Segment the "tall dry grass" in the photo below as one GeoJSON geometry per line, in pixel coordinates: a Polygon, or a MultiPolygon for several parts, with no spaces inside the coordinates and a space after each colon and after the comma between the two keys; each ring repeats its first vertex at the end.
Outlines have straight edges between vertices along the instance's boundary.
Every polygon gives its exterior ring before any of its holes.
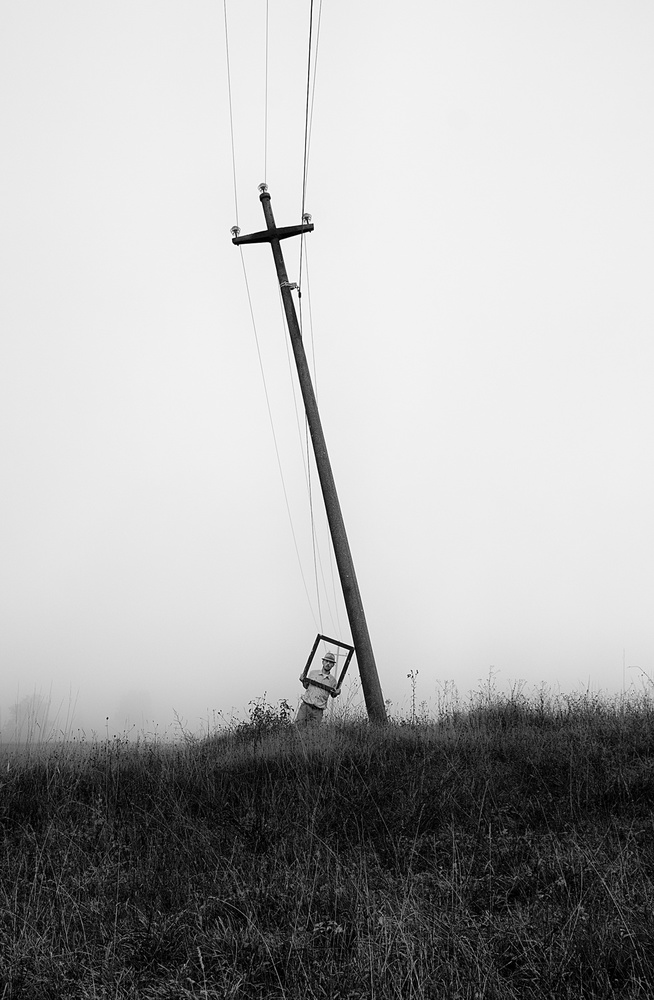
{"type": "Polygon", "coordinates": [[[257,703],[249,721],[199,741],[190,737],[176,744],[117,740],[77,745],[52,743],[38,752],[4,752],[0,759],[0,998],[276,997],[385,998],[651,997],[654,993],[654,703],[647,697],[611,703],[598,698],[500,697],[490,693],[463,709],[449,705],[433,721],[416,716],[380,731],[346,719],[300,739],[284,709],[257,703]]]}

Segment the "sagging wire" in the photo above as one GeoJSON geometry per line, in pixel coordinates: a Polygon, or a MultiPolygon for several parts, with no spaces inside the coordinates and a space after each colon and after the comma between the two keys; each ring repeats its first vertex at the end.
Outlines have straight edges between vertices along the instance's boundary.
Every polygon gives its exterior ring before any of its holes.
{"type": "Polygon", "coordinates": [[[332,588],[333,606],[330,600],[329,591],[325,577],[325,570],[318,538],[317,526],[315,517],[311,484],[311,467],[308,426],[307,428],[306,443],[306,456],[308,475],[308,487],[314,566],[314,578],[319,611],[321,607],[320,594],[320,586],[318,574],[319,569],[322,586],[332,627],[336,628],[338,634],[340,634],[340,619],[338,609],[338,600],[335,586],[333,556],[333,547],[330,536],[327,543],[332,588]]]}
{"type": "MultiPolygon", "coordinates": [[[[338,602],[334,572],[334,559],[333,546],[330,538],[328,542],[329,566],[334,613],[329,598],[329,591],[325,577],[325,571],[320,554],[320,548],[317,549],[320,566],[320,573],[332,623],[337,626],[340,635],[340,618],[338,610],[338,602]],[[334,614],[337,619],[334,623],[334,614]]],[[[306,296],[308,306],[309,328],[314,386],[316,397],[318,399],[318,386],[312,304],[308,255],[308,242],[304,242],[304,249],[306,296]]],[[[308,451],[308,427],[305,420],[305,432],[307,436],[307,467],[308,471],[307,480],[311,513],[312,538],[315,552],[317,544],[316,539],[316,531],[311,493],[311,481],[308,451]]],[[[314,571],[317,573],[314,565],[314,571]]]]}
{"type": "Polygon", "coordinates": [[[309,443],[308,424],[306,430],[306,455],[307,463],[309,504],[313,558],[314,578],[320,625],[320,631],[323,632],[322,613],[320,598],[320,590],[318,576],[318,555],[316,541],[316,534],[314,513],[313,506],[313,497],[311,487],[311,471],[309,447],[309,443]]]}
{"type": "Polygon", "coordinates": [[[301,217],[305,214],[305,208],[306,189],[308,166],[309,134],[310,87],[311,85],[311,62],[313,30],[313,22],[314,0],[311,0],[310,7],[308,44],[307,65],[307,76],[305,110],[304,147],[303,158],[303,175],[302,190],[301,217]]]}
{"type": "MultiPolygon", "coordinates": [[[[307,294],[311,351],[314,375],[314,382],[316,397],[318,396],[318,391],[314,332],[312,312],[312,302],[310,280],[310,274],[308,256],[308,243],[305,243],[304,252],[307,294]]],[[[328,544],[330,576],[336,621],[340,635],[340,619],[338,611],[339,602],[337,597],[335,573],[333,544],[330,536],[328,544]]],[[[323,567],[321,561],[321,572],[323,580],[323,585],[327,595],[327,586],[324,577],[323,567]]]]}
{"type": "MultiPolygon", "coordinates": [[[[301,217],[303,222],[309,219],[305,212],[311,132],[314,106],[318,55],[322,9],[322,0],[319,2],[316,32],[315,51],[313,43],[314,23],[314,0],[311,0],[310,9],[307,54],[307,75],[306,86],[301,217]]],[[[311,466],[308,442],[308,427],[305,420],[306,452],[306,477],[310,510],[316,594],[320,613],[320,587],[318,577],[318,563],[332,623],[334,619],[331,609],[320,551],[318,547],[311,480],[311,466]]],[[[300,253],[298,287],[298,305],[300,330],[303,334],[302,283],[303,261],[307,261],[307,286],[308,284],[308,264],[305,238],[303,233],[300,240],[300,253]]],[[[311,302],[309,294],[309,322],[311,334],[311,351],[313,366],[314,385],[317,399],[318,393],[311,302]]],[[[331,543],[329,547],[334,607],[339,631],[340,627],[333,572],[333,553],[331,543]]]]}
{"type": "MultiPolygon", "coordinates": [[[[322,0],[319,2],[316,36],[315,53],[313,63],[313,79],[311,83],[311,66],[313,23],[314,0],[311,0],[310,13],[307,61],[307,77],[305,111],[305,122],[303,160],[302,198],[301,209],[301,221],[305,220],[306,195],[313,112],[315,93],[322,10],[322,0]]],[[[300,239],[300,255],[298,284],[301,297],[302,282],[302,264],[304,241],[304,233],[300,239]]],[[[302,330],[301,298],[300,299],[300,327],[302,330]]]]}
{"type": "MultiPolygon", "coordinates": [[[[332,624],[336,624],[339,635],[341,626],[338,610],[338,598],[336,592],[336,582],[334,574],[334,549],[330,534],[327,544],[327,549],[329,553],[329,567],[333,600],[333,612],[329,596],[329,590],[325,576],[325,570],[317,541],[316,525],[314,517],[311,484],[311,465],[309,451],[309,428],[305,419],[305,428],[307,463],[307,487],[309,494],[309,505],[311,513],[311,536],[313,541],[314,555],[314,574],[316,578],[316,591],[318,591],[316,556],[320,567],[320,574],[332,624]]],[[[313,312],[311,302],[311,283],[309,279],[309,257],[307,248],[308,244],[304,244],[304,252],[306,279],[306,296],[308,305],[310,338],[311,344],[311,358],[313,365],[313,375],[316,398],[318,397],[318,378],[316,368],[316,360],[315,341],[313,331],[313,312]]]]}
{"type": "MultiPolygon", "coordinates": [[[[308,439],[308,426],[305,418],[305,429],[307,460],[305,475],[309,498],[315,583],[319,622],[317,621],[302,564],[285,482],[263,364],[244,256],[241,247],[239,247],[246,291],[265,396],[278,467],[296,555],[305,593],[314,622],[319,630],[323,631],[318,565],[332,625],[334,620],[317,539],[311,480],[311,468],[308,439]]],[[[313,39],[313,18],[314,0],[311,0],[307,69],[307,91],[305,111],[305,128],[302,197],[302,215],[304,216],[312,118],[316,79],[317,55],[322,9],[322,0],[319,7],[315,57],[313,64],[313,79],[311,83],[311,58],[313,39]]],[[[236,164],[227,7],[227,0],[223,0],[232,165],[236,222],[238,227],[238,197],[236,164]]],[[[264,114],[264,178],[267,172],[268,120],[269,5],[270,0],[266,0],[265,61],[264,114]]],[[[333,553],[331,543],[329,547],[334,608],[339,631],[340,627],[333,569],[333,553]]],[[[309,312],[314,380],[317,385],[310,291],[308,286],[309,312]]],[[[304,239],[302,234],[300,253],[300,282],[302,273],[302,259],[306,260],[307,286],[308,282],[308,261],[304,239]]],[[[299,431],[299,419],[295,387],[291,372],[291,379],[297,422],[299,431]]],[[[300,291],[299,302],[299,322],[302,330],[302,308],[300,291]]],[[[291,368],[288,338],[285,337],[288,361],[291,368]]],[[[285,317],[282,306],[283,321],[285,317]]]]}
{"type": "MultiPolygon", "coordinates": [[[[282,298],[281,291],[279,288],[279,301],[281,320],[282,337],[286,352],[289,381],[293,398],[296,426],[301,454],[304,456],[304,441],[302,423],[300,416],[294,373],[294,369],[290,347],[290,338],[288,334],[286,316],[282,298]]],[[[305,482],[308,486],[307,469],[303,458],[302,463],[305,482]]],[[[304,423],[306,429],[306,417],[304,423]]]]}
{"type": "Polygon", "coordinates": [[[319,630],[322,626],[317,622],[303,569],[287,492],[271,407],[256,324],[244,256],[241,247],[239,246],[242,266],[251,319],[262,380],[277,462],[296,555],[305,592],[314,623],[319,630]]]}
{"type": "Polygon", "coordinates": [[[267,182],[267,157],[268,135],[268,82],[269,74],[268,70],[269,62],[269,0],[266,0],[265,27],[265,75],[264,118],[264,162],[263,181],[267,182]]]}
{"type": "Polygon", "coordinates": [[[308,255],[308,243],[305,241],[303,256],[305,264],[307,295],[309,322],[309,335],[311,350],[311,357],[313,369],[313,380],[316,397],[318,400],[318,384],[316,364],[316,357],[311,294],[308,255]]]}
{"type": "Polygon", "coordinates": [[[227,0],[223,0],[225,35],[226,58],[228,93],[231,147],[235,211],[235,218],[236,226],[239,225],[237,186],[237,178],[235,152],[232,93],[231,82],[231,73],[229,47],[228,18],[227,20],[227,0]]]}
{"type": "MultiPolygon", "coordinates": [[[[334,603],[332,608],[329,596],[329,590],[325,576],[325,570],[318,541],[312,482],[312,464],[308,424],[305,418],[301,421],[298,399],[285,312],[280,291],[279,298],[281,326],[287,359],[288,375],[294,402],[295,417],[303,469],[309,504],[316,598],[321,628],[323,627],[323,615],[319,581],[320,576],[332,625],[337,627],[340,632],[340,623],[334,577],[333,552],[331,541],[328,542],[329,558],[332,589],[334,603]]],[[[309,315],[311,316],[311,305],[309,300],[309,315]]]]}
{"type": "MultiPolygon", "coordinates": [[[[295,415],[302,465],[309,504],[310,521],[316,601],[321,632],[323,628],[323,616],[318,573],[319,568],[332,626],[340,625],[336,596],[334,590],[334,604],[336,619],[329,600],[329,594],[326,582],[324,569],[319,547],[317,543],[317,533],[313,498],[311,453],[308,424],[305,417],[303,429],[299,410],[293,363],[291,356],[286,317],[280,292],[279,298],[281,325],[287,358],[288,374],[294,405],[295,415]]],[[[330,561],[332,557],[332,550],[330,545],[330,561]]],[[[333,565],[332,568],[332,586],[333,584],[333,565]]]]}
{"type": "MultiPolygon", "coordinates": [[[[314,561],[314,575],[318,604],[320,608],[318,569],[319,566],[320,576],[331,623],[339,635],[341,628],[339,612],[339,605],[334,576],[334,560],[333,545],[329,534],[327,541],[327,548],[329,556],[329,564],[333,603],[330,600],[329,590],[325,576],[325,569],[318,538],[317,526],[315,521],[311,486],[309,482],[309,500],[314,561]]],[[[307,464],[309,471],[309,481],[311,478],[308,433],[307,427],[307,464]]]]}
{"type": "MultiPolygon", "coordinates": [[[[317,622],[302,565],[281,462],[268,391],[250,289],[242,246],[239,250],[249,308],[269,418],[280,477],[296,555],[305,592],[314,623],[319,630],[323,627],[317,622]]],[[[238,202],[235,146],[233,120],[233,108],[229,46],[229,36],[227,12],[227,0],[223,0],[225,35],[227,77],[230,124],[230,131],[236,225],[238,229],[238,202]]],[[[267,76],[266,78],[266,130],[267,128],[267,76]]],[[[267,140],[265,144],[265,155],[267,155],[267,140]]]]}

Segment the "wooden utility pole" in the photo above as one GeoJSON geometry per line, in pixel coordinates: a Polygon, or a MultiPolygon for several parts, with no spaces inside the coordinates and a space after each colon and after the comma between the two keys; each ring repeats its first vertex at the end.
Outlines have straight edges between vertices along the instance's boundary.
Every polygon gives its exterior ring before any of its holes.
{"type": "Polygon", "coordinates": [[[357,658],[366,706],[370,720],[378,724],[385,724],[387,719],[383,697],[362,602],[319,414],[292,294],[293,285],[289,282],[280,244],[282,239],[313,231],[314,227],[305,216],[302,225],[280,228],[276,227],[267,186],[261,183],[259,189],[267,230],[240,237],[237,227],[232,230],[234,245],[268,242],[271,246],[284,307],[301,390],[311,437],[347,613],[357,658]]]}

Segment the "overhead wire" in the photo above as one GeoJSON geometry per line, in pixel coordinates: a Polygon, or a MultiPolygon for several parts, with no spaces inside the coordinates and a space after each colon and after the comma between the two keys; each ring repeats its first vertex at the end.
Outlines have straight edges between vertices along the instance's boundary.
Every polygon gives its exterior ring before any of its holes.
{"type": "MultiPolygon", "coordinates": [[[[308,178],[309,158],[315,94],[322,11],[322,0],[319,2],[315,45],[313,61],[313,79],[312,75],[312,48],[314,0],[311,0],[307,57],[307,77],[305,101],[305,115],[304,132],[302,197],[301,220],[305,222],[306,193],[308,178]]],[[[298,289],[299,320],[301,333],[303,328],[302,289],[303,260],[308,265],[306,250],[305,234],[301,233],[300,246],[298,289]]],[[[314,384],[317,396],[317,380],[311,311],[311,305],[309,301],[312,358],[313,366],[314,384]]]]}
{"type": "Polygon", "coordinates": [[[269,68],[269,0],[266,0],[265,29],[265,67],[264,122],[264,162],[263,181],[267,182],[267,158],[268,136],[268,90],[269,68]]]}
{"type": "MultiPolygon", "coordinates": [[[[308,250],[308,243],[305,243],[304,252],[308,308],[310,337],[315,389],[317,397],[318,389],[313,320],[308,250]]],[[[334,557],[333,546],[330,541],[328,545],[330,577],[336,619],[335,623],[340,634],[340,619],[338,611],[338,602],[334,569],[334,557]]],[[[321,560],[321,574],[326,597],[329,591],[324,577],[324,571],[321,560]]],[[[334,619],[330,607],[330,616],[334,619]]]]}
{"type": "MultiPolygon", "coordinates": [[[[296,425],[302,458],[302,464],[309,505],[312,548],[317,609],[321,633],[323,629],[322,606],[319,587],[317,566],[320,565],[320,573],[327,598],[331,621],[335,625],[334,618],[329,601],[320,552],[316,545],[316,529],[311,482],[311,462],[309,440],[308,424],[305,417],[302,427],[298,402],[296,386],[285,312],[280,290],[279,297],[281,324],[283,335],[283,340],[287,358],[288,375],[293,399],[296,425]]],[[[338,611],[335,618],[338,622],[338,611]]]]}
{"type": "Polygon", "coordinates": [[[311,62],[312,48],[314,0],[311,0],[310,6],[309,23],[308,43],[307,66],[306,98],[305,105],[304,141],[303,162],[302,199],[301,216],[304,216],[305,208],[306,189],[308,166],[309,130],[310,94],[311,76],[311,62]]]}
{"type": "Polygon", "coordinates": [[[289,501],[277,439],[272,411],[258,335],[243,252],[241,247],[239,246],[245,284],[260,369],[277,462],[283,493],[294,545],[303,584],[314,622],[318,628],[303,569],[289,501]]]}
{"type": "Polygon", "coordinates": [[[317,552],[315,522],[313,506],[313,497],[310,482],[311,473],[310,472],[309,437],[307,432],[306,448],[307,446],[307,466],[309,481],[309,501],[311,530],[314,578],[319,619],[320,623],[320,633],[324,631],[322,616],[322,611],[320,597],[320,590],[318,576],[318,554],[317,552]]]}
{"type": "MultiPolygon", "coordinates": [[[[315,586],[319,623],[316,618],[303,568],[283,471],[256,324],[244,255],[240,246],[240,255],[252,325],[278,467],[296,555],[305,592],[314,622],[319,629],[323,630],[318,565],[331,620],[334,620],[318,544],[311,481],[308,427],[305,417],[305,441],[307,456],[305,475],[309,498],[315,586]]],[[[305,100],[302,196],[302,215],[304,219],[313,110],[315,95],[317,59],[322,9],[322,0],[319,4],[315,46],[313,42],[314,26],[314,0],[311,0],[307,54],[307,78],[305,100]]],[[[238,195],[234,129],[233,103],[227,8],[227,0],[223,0],[232,166],[236,223],[238,227],[238,195]]],[[[267,175],[268,133],[269,41],[269,0],[266,0],[265,29],[264,137],[264,180],[267,175]]],[[[302,262],[304,258],[307,278],[307,293],[314,379],[317,387],[313,325],[306,246],[303,233],[301,237],[299,274],[299,323],[302,331],[302,305],[301,296],[302,262]]],[[[339,630],[338,613],[333,567],[333,551],[330,544],[329,549],[334,607],[339,630]]],[[[299,420],[294,380],[291,376],[297,421],[299,420]]],[[[287,338],[285,337],[288,359],[291,364],[287,338]]]]}
{"type": "Polygon", "coordinates": [[[308,441],[308,425],[305,417],[302,427],[295,380],[285,311],[281,294],[279,289],[279,303],[284,346],[286,351],[288,374],[293,400],[296,426],[302,459],[302,466],[309,503],[310,521],[314,570],[314,578],[316,582],[316,601],[321,633],[323,631],[322,614],[320,595],[317,582],[315,535],[312,491],[311,486],[311,465],[308,441]]]}
{"type": "MultiPolygon", "coordinates": [[[[303,223],[305,215],[310,146],[314,104],[318,55],[322,12],[322,0],[319,4],[316,34],[315,53],[313,61],[313,82],[311,82],[313,35],[313,22],[314,0],[311,0],[310,10],[307,58],[307,75],[305,105],[304,140],[303,151],[302,186],[301,220],[303,223]]],[[[302,232],[300,242],[300,253],[298,287],[301,299],[302,279],[302,261],[304,242],[304,234],[302,232]]]]}
{"type": "MultiPolygon", "coordinates": [[[[306,469],[310,508],[312,516],[311,523],[314,548],[320,568],[320,573],[329,612],[332,623],[340,634],[340,618],[338,610],[338,602],[334,572],[334,557],[333,546],[330,539],[327,544],[331,589],[333,600],[333,606],[330,601],[328,584],[325,578],[325,569],[320,548],[316,543],[317,528],[313,513],[313,506],[311,494],[311,464],[310,459],[308,426],[305,419],[306,469]]],[[[309,338],[311,345],[311,359],[315,392],[318,397],[318,385],[313,320],[312,303],[308,254],[308,240],[304,247],[304,253],[306,281],[306,289],[305,296],[308,304],[309,330],[309,338]]]]}
{"type": "MultiPolygon", "coordinates": [[[[303,585],[311,613],[317,628],[321,627],[317,622],[303,569],[296,535],[279,451],[261,351],[244,255],[241,246],[239,248],[243,274],[254,336],[268,413],[280,477],[293,540],[303,585]]],[[[238,228],[238,202],[236,160],[233,121],[233,104],[231,80],[231,69],[229,53],[229,34],[227,12],[227,0],[223,0],[226,54],[226,63],[228,82],[228,95],[230,126],[230,131],[236,225],[238,228]]],[[[267,81],[266,84],[266,111],[265,118],[267,131],[267,81]]],[[[266,24],[266,48],[267,46],[268,24],[266,24]]],[[[267,149],[267,141],[263,146],[267,149]]]]}
{"type": "MultiPolygon", "coordinates": [[[[302,193],[301,220],[305,222],[306,197],[311,137],[322,11],[322,0],[319,2],[314,46],[314,0],[310,2],[305,103],[302,180],[302,193]]],[[[318,544],[311,481],[311,463],[308,442],[308,427],[305,420],[306,456],[306,475],[309,500],[316,594],[318,605],[320,612],[320,589],[318,577],[318,564],[331,619],[334,622],[323,565],[318,544]]],[[[307,246],[303,232],[300,241],[300,251],[298,289],[298,305],[300,330],[303,335],[303,316],[302,295],[303,287],[302,278],[304,261],[307,277],[307,296],[309,312],[309,323],[314,386],[317,398],[318,388],[312,311],[308,272],[307,246]]],[[[339,631],[340,627],[333,569],[333,547],[329,544],[329,553],[332,587],[334,598],[334,610],[339,631]]]]}
{"type": "MultiPolygon", "coordinates": [[[[305,105],[302,180],[301,221],[305,222],[305,208],[307,173],[308,167],[310,95],[314,0],[310,0],[309,23],[307,54],[307,72],[305,105]]],[[[311,531],[314,577],[319,614],[322,622],[320,603],[320,590],[318,576],[318,565],[316,541],[316,530],[313,506],[313,498],[311,482],[311,462],[308,441],[309,436],[307,422],[305,418],[306,464],[306,477],[308,493],[311,531]]],[[[300,252],[298,286],[298,306],[300,331],[303,335],[302,286],[302,269],[304,238],[303,232],[300,239],[300,252]]]]}
{"type": "MultiPolygon", "coordinates": [[[[312,490],[310,486],[308,492],[309,498],[310,516],[314,566],[314,578],[316,589],[317,602],[322,626],[322,604],[320,596],[320,586],[319,579],[321,580],[327,608],[332,625],[340,633],[340,620],[338,612],[338,603],[333,572],[333,547],[328,540],[329,563],[331,575],[332,590],[334,601],[333,607],[330,598],[329,590],[325,576],[325,569],[318,538],[317,522],[315,517],[312,490]]],[[[308,429],[307,428],[306,443],[306,452],[308,475],[311,476],[310,450],[308,429]]]]}
{"type": "Polygon", "coordinates": [[[316,397],[318,397],[318,381],[316,363],[316,355],[311,294],[310,283],[308,255],[308,243],[305,241],[303,254],[306,279],[306,295],[308,306],[309,328],[309,338],[311,349],[311,359],[313,371],[313,381],[316,397]]]}
{"type": "Polygon", "coordinates": [[[231,82],[231,74],[227,9],[227,0],[223,0],[225,35],[226,59],[228,90],[229,117],[230,123],[231,150],[234,194],[235,212],[235,222],[238,227],[239,222],[238,209],[237,179],[235,151],[233,116],[233,106],[231,82]]]}
{"type": "MultiPolygon", "coordinates": [[[[319,565],[330,618],[333,625],[340,631],[340,624],[334,578],[333,549],[329,546],[330,571],[334,600],[334,611],[329,601],[329,593],[325,577],[324,567],[319,548],[316,543],[317,532],[312,492],[311,461],[308,425],[305,417],[303,423],[301,419],[292,358],[284,308],[280,291],[279,300],[282,333],[287,359],[288,376],[293,399],[296,425],[302,458],[302,465],[309,503],[312,546],[314,562],[314,578],[316,582],[316,600],[321,629],[323,625],[322,614],[322,605],[317,577],[317,565],[319,565]]],[[[311,317],[311,307],[308,313],[311,317]]]]}

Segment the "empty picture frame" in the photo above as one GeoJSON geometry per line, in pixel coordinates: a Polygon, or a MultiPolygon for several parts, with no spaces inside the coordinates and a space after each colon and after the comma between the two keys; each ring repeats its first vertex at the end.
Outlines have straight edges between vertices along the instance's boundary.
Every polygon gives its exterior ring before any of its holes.
{"type": "MultiPolygon", "coordinates": [[[[344,664],[337,682],[337,687],[340,687],[343,681],[355,650],[354,646],[339,641],[318,633],[315,640],[310,654],[300,679],[305,680],[310,669],[320,642],[335,646],[348,651],[344,664]]],[[[313,680],[310,683],[330,692],[334,689],[313,680]]]]}

